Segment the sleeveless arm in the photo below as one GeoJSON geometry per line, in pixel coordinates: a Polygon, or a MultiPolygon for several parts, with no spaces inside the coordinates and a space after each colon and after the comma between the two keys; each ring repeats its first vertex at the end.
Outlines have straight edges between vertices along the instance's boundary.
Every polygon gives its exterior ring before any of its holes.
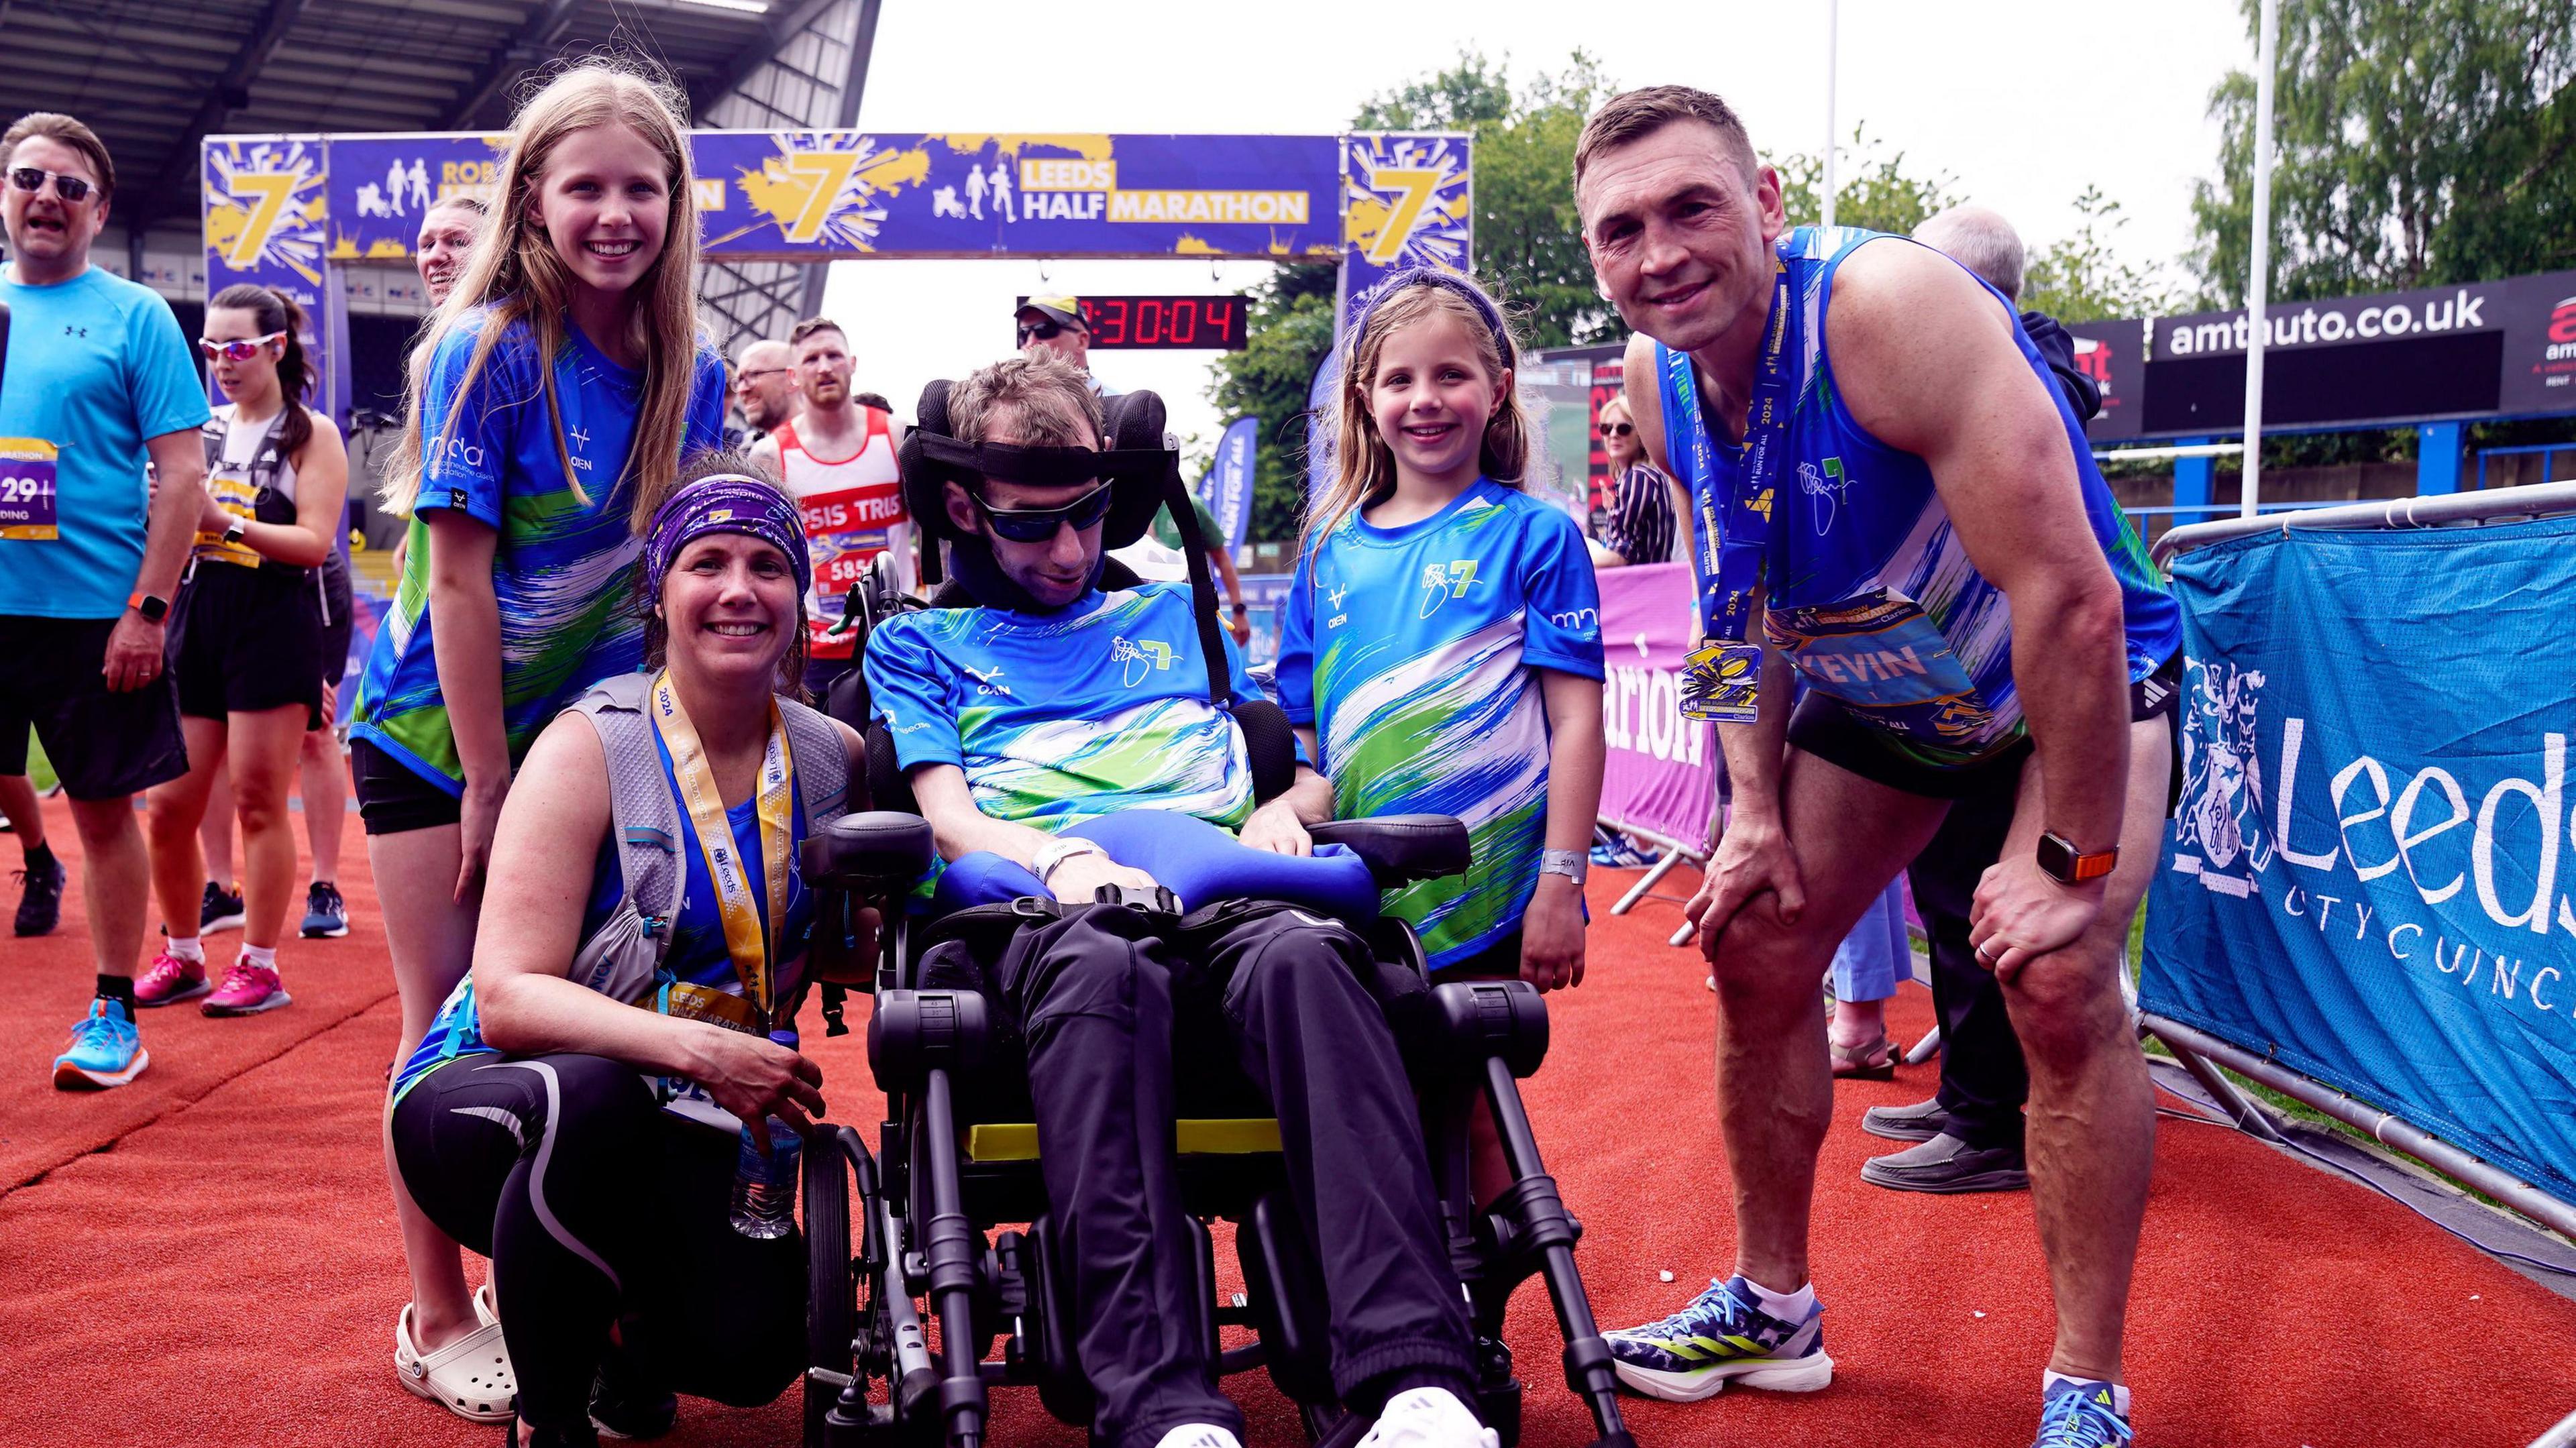
{"type": "Polygon", "coordinates": [[[1679,478],[1667,455],[1661,407],[1660,375],[1657,365],[1655,341],[1641,333],[1630,336],[1623,363],[1622,387],[1644,456],[1669,477],[1679,478]]]}

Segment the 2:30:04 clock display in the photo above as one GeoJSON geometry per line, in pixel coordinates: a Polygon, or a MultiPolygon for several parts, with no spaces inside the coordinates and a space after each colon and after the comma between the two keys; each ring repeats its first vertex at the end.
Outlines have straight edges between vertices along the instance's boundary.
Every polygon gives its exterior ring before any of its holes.
{"type": "Polygon", "coordinates": [[[1098,296],[1082,298],[1082,315],[1092,334],[1090,346],[1096,349],[1164,349],[1243,350],[1246,346],[1247,297],[1239,295],[1166,295],[1158,296],[1098,296]]]}

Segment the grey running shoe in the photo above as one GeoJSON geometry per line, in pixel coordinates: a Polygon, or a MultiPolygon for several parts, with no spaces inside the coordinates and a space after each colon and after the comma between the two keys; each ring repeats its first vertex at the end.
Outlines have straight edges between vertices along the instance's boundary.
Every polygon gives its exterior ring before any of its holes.
{"type": "Polygon", "coordinates": [[[1940,1134],[1948,1121],[1948,1114],[1940,1107],[1936,1098],[1901,1107],[1873,1107],[1866,1112],[1861,1123],[1864,1131],[1886,1139],[1913,1142],[1928,1141],[1940,1134]]]}
{"type": "Polygon", "coordinates": [[[1943,1194],[2027,1190],[2029,1183],[2023,1151],[2017,1147],[1977,1148],[1945,1133],[1906,1150],[1866,1161],[1859,1172],[1864,1182],[1890,1189],[1943,1194]]]}

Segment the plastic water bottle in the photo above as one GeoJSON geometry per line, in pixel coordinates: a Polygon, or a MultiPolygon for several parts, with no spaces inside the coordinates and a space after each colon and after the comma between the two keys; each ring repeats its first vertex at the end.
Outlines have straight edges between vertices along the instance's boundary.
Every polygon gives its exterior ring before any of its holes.
{"type": "Polygon", "coordinates": [[[794,1229],[793,1205],[803,1139],[782,1118],[767,1117],[764,1132],[749,1125],[742,1127],[730,1217],[732,1228],[745,1237],[766,1240],[784,1237],[794,1229]]]}

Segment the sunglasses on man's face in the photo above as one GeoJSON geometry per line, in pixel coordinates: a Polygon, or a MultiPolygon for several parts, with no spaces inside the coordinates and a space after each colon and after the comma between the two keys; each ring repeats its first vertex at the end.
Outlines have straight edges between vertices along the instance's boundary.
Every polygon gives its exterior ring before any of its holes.
{"type": "Polygon", "coordinates": [[[1064,324],[1050,319],[1032,323],[1021,323],[1017,329],[1018,346],[1025,347],[1033,340],[1049,340],[1072,329],[1064,324]]]}
{"type": "Polygon", "coordinates": [[[1605,438],[1630,436],[1634,432],[1633,424],[1622,422],[1620,423],[1601,423],[1598,429],[1600,435],[1605,438]]]}
{"type": "Polygon", "coordinates": [[[202,355],[209,361],[221,359],[238,363],[248,361],[269,343],[283,339],[287,334],[283,330],[255,338],[220,341],[201,337],[197,344],[202,355]]]}
{"type": "Polygon", "coordinates": [[[1113,486],[1105,481],[1091,491],[1060,507],[1045,509],[995,509],[978,494],[969,493],[998,536],[1019,543],[1042,543],[1054,539],[1060,527],[1069,526],[1079,533],[1100,523],[1113,503],[1113,486]]]}
{"type": "Polygon", "coordinates": [[[59,173],[50,173],[34,166],[21,166],[9,170],[9,179],[18,190],[32,194],[42,192],[48,177],[53,181],[56,194],[62,201],[78,204],[91,194],[92,184],[81,177],[59,173]]]}

